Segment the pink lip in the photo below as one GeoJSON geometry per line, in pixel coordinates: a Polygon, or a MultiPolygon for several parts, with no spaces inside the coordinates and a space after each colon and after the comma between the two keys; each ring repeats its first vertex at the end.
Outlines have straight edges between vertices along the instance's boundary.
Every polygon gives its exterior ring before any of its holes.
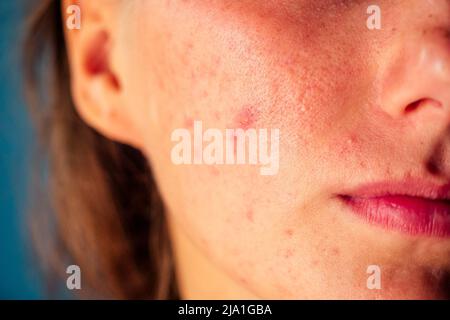
{"type": "Polygon", "coordinates": [[[445,238],[450,237],[450,184],[442,186],[436,186],[431,184],[414,181],[406,181],[399,183],[379,183],[364,186],[347,194],[342,194],[338,197],[353,210],[352,211],[372,224],[383,227],[388,230],[393,230],[412,235],[419,235],[445,238]]]}

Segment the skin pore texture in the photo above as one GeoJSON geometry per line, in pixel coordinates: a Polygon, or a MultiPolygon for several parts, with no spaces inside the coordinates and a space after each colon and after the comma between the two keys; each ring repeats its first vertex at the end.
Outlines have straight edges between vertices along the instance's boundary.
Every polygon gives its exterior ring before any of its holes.
{"type": "Polygon", "coordinates": [[[67,35],[72,73],[72,87],[77,108],[88,123],[107,136],[140,148],[148,158],[166,207],[177,264],[177,274],[183,298],[343,299],[449,298],[450,239],[420,235],[410,235],[369,224],[355,215],[337,197],[365,184],[389,181],[421,180],[441,186],[450,183],[450,1],[378,0],[382,13],[382,30],[369,30],[366,25],[368,1],[354,0],[266,0],[169,0],[165,1],[131,0],[79,1],[84,17],[82,30],[67,35]],[[190,126],[194,120],[202,121],[205,128],[276,128],[280,130],[279,172],[273,176],[261,176],[257,165],[174,165],[170,159],[172,130],[190,126]],[[368,265],[378,265],[382,273],[381,290],[367,289],[368,265]],[[94,59],[93,48],[102,53],[103,64],[96,68],[86,68],[86,62],[94,59]]]}

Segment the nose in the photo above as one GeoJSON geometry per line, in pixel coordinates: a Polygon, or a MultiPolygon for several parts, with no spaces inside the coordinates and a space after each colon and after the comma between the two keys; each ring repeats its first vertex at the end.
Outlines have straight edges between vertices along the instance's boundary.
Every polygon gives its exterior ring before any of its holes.
{"type": "Polygon", "coordinates": [[[380,106],[386,113],[395,118],[410,114],[422,114],[434,112],[439,117],[445,116],[447,120],[450,115],[450,29],[439,29],[425,30],[417,35],[410,35],[399,42],[394,49],[381,81],[380,106]]]}

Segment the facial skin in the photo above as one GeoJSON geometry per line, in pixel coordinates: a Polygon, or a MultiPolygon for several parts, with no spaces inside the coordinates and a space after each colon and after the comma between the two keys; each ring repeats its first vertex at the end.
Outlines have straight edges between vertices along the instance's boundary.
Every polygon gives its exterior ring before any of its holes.
{"type": "Polygon", "coordinates": [[[449,298],[450,239],[406,234],[369,224],[349,212],[336,195],[372,182],[418,179],[440,185],[450,183],[450,2],[446,0],[422,1],[377,1],[382,13],[382,30],[369,30],[366,25],[368,7],[374,1],[352,0],[240,0],[157,1],[149,0],[79,1],[84,21],[80,31],[66,31],[72,71],[72,88],[77,109],[88,123],[108,137],[138,147],[148,157],[166,206],[177,260],[177,270],[183,298],[338,299],[449,298]],[[178,128],[189,128],[193,120],[201,120],[206,128],[240,128],[243,122],[253,128],[280,128],[280,166],[277,176],[261,176],[257,165],[173,165],[170,156],[172,147],[171,132],[178,128]],[[381,270],[381,290],[371,290],[366,286],[368,265],[378,265],[381,270]],[[423,101],[415,109],[408,108],[415,101],[423,101]]]}

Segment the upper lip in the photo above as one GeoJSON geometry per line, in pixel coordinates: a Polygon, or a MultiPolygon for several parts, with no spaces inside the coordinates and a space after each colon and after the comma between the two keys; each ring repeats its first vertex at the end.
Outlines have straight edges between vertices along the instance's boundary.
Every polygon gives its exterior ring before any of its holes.
{"type": "Polygon", "coordinates": [[[440,201],[450,201],[450,183],[440,184],[433,183],[425,180],[415,179],[408,179],[401,181],[388,181],[371,183],[365,184],[356,188],[340,194],[339,196],[365,198],[370,198],[386,196],[404,196],[421,198],[440,201]]]}

